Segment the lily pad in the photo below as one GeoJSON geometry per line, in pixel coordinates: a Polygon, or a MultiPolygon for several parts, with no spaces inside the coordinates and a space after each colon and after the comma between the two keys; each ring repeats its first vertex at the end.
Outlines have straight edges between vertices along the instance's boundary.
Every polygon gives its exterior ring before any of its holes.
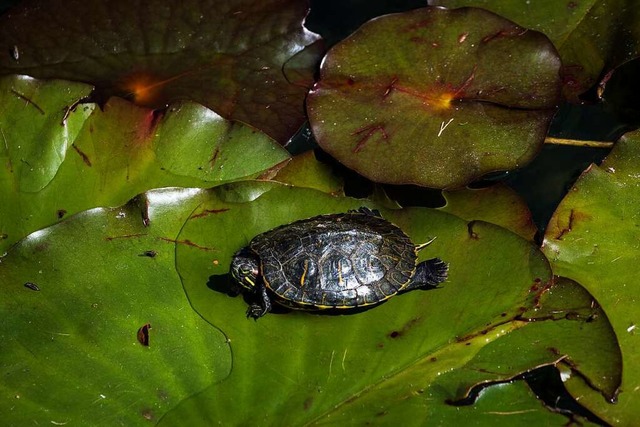
{"type": "MultiPolygon", "coordinates": [[[[522,381],[515,381],[506,387],[502,384],[485,389],[475,405],[464,407],[452,406],[443,408],[447,410],[429,417],[428,421],[430,425],[445,426],[454,424],[492,427],[498,425],[532,425],[559,426],[567,424],[567,418],[560,413],[547,410],[541,401],[537,400],[535,395],[529,387],[522,381]]],[[[435,392],[440,391],[435,386],[435,392]]],[[[573,419],[572,421],[582,421],[573,419]]]]}
{"type": "Polygon", "coordinates": [[[526,203],[516,192],[506,185],[502,184],[497,184],[481,189],[465,189],[454,191],[444,191],[443,195],[448,203],[441,210],[451,213],[467,220],[482,220],[499,225],[515,233],[528,240],[532,241],[536,232],[536,228],[533,222],[531,213],[528,208],[526,203]]]}
{"type": "Polygon", "coordinates": [[[283,73],[283,65],[320,37],[306,30],[302,24],[309,8],[304,0],[272,0],[209,2],[188,1],[184,2],[109,0],[57,0],[44,3],[36,0],[22,2],[0,18],[0,74],[27,74],[39,78],[61,78],[94,84],[105,97],[113,95],[129,96],[139,105],[161,108],[170,103],[186,99],[201,103],[226,118],[246,122],[265,132],[282,143],[286,142],[305,120],[303,102],[308,88],[298,84],[315,66],[320,56],[316,45],[303,60],[298,59],[288,66],[288,72],[296,77],[292,84],[283,73]]]}
{"type": "Polygon", "coordinates": [[[334,174],[331,167],[317,160],[313,150],[310,150],[293,157],[289,163],[279,171],[272,179],[276,181],[292,185],[298,187],[313,188],[334,195],[344,195],[343,188],[344,184],[342,179],[334,174]]]}
{"type": "Polygon", "coordinates": [[[592,388],[599,391],[602,402],[614,401],[621,383],[622,363],[620,350],[613,330],[604,311],[587,291],[578,284],[568,279],[558,278],[554,284],[541,292],[535,306],[519,317],[520,321],[533,323],[516,330],[482,349],[464,368],[448,375],[457,377],[460,384],[456,390],[450,390],[450,399],[458,401],[469,396],[470,391],[475,385],[498,380],[506,381],[531,368],[532,364],[540,366],[550,363],[563,364],[571,368],[573,372],[567,376],[580,376],[590,379],[592,388]],[[597,347],[593,347],[594,339],[600,343],[597,347]],[[512,351],[526,348],[526,351],[512,351]]]}
{"type": "Polygon", "coordinates": [[[93,104],[77,104],[90,88],[86,86],[62,81],[41,81],[21,76],[0,78],[0,136],[3,142],[0,146],[0,234],[0,252],[31,232],[38,230],[74,213],[97,206],[119,206],[138,194],[152,188],[175,186],[203,187],[248,176],[255,176],[289,158],[288,153],[269,137],[241,123],[228,121],[203,106],[189,102],[175,103],[162,112],[140,107],[119,98],[112,98],[102,109],[93,104]]]}
{"type": "Polygon", "coordinates": [[[598,300],[612,323],[622,352],[623,380],[620,394],[616,405],[606,405],[585,393],[584,384],[567,383],[570,389],[581,398],[582,403],[611,424],[629,425],[634,424],[640,415],[640,409],[636,403],[635,391],[640,387],[640,346],[635,335],[639,321],[640,305],[637,296],[637,262],[640,255],[637,243],[640,239],[637,210],[640,199],[639,184],[640,132],[635,131],[626,135],[619,140],[610,154],[602,164],[589,167],[570,190],[555,212],[546,231],[543,249],[552,263],[554,272],[578,281],[598,300]]]}
{"type": "Polygon", "coordinates": [[[551,42],[540,33],[526,29],[484,10],[471,8],[454,10],[424,8],[400,14],[387,15],[368,22],[352,35],[332,48],[322,63],[320,79],[309,94],[307,105],[312,130],[320,146],[342,163],[374,181],[390,183],[409,183],[438,188],[459,187],[489,172],[516,168],[530,161],[541,147],[558,100],[560,85],[560,60],[551,42]]]}
{"type": "Polygon", "coordinates": [[[601,312],[584,289],[572,282],[563,281],[539,294],[541,304],[518,319],[510,319],[483,330],[461,337],[400,371],[373,385],[331,412],[331,422],[346,422],[356,414],[363,420],[376,418],[413,421],[414,425],[495,425],[503,417],[508,418],[511,424],[523,425],[530,421],[536,425],[543,425],[554,417],[535,400],[522,398],[523,391],[516,380],[525,373],[542,366],[559,364],[572,367],[567,375],[597,380],[593,388],[601,392],[595,395],[602,401],[604,393],[610,398],[620,383],[621,364],[610,366],[611,357],[620,361],[620,355],[611,326],[605,317],[598,318],[601,312]],[[475,401],[463,403],[472,388],[486,386],[475,401]],[[593,345],[600,341],[602,345],[593,355],[593,345]]]}
{"type": "Polygon", "coordinates": [[[32,234],[11,249],[8,255],[0,258],[0,303],[2,350],[0,354],[0,412],[6,425],[146,425],[157,420],[180,401],[228,375],[231,369],[231,354],[226,338],[191,309],[174,266],[174,241],[184,220],[202,200],[203,191],[195,189],[164,189],[150,192],[119,208],[98,208],[75,215],[60,223],[32,234]]]}
{"type": "Polygon", "coordinates": [[[467,6],[481,7],[512,20],[522,26],[540,31],[547,35],[558,49],[563,62],[563,92],[568,98],[573,99],[593,86],[601,75],[630,59],[640,54],[640,11],[635,0],[594,0],[564,1],[548,0],[544,1],[516,0],[429,0],[429,4],[453,8],[467,6]]]}
{"type": "Polygon", "coordinates": [[[27,192],[38,192],[48,185],[56,174],[66,156],[66,152],[77,137],[85,121],[95,108],[93,104],[83,106],[72,113],[72,109],[91,92],[92,87],[85,84],[61,81],[39,81],[26,76],[14,76],[0,79],[0,127],[2,139],[3,169],[2,184],[10,185],[7,174],[13,175],[13,186],[16,191],[27,192]]]}
{"type": "MultiPolygon", "coordinates": [[[[358,424],[388,414],[392,421],[424,424],[426,416],[435,419],[445,416],[459,420],[470,416],[474,409],[454,408],[445,403],[444,387],[436,382],[441,374],[462,368],[486,347],[519,329],[538,329],[545,321],[530,322],[520,316],[535,307],[547,289],[544,285],[550,278],[549,265],[535,246],[505,229],[483,222],[467,222],[450,214],[423,208],[382,211],[384,216],[402,227],[418,243],[437,236],[436,240],[419,254],[421,259],[438,256],[450,263],[450,279],[437,290],[405,293],[369,310],[349,315],[276,310],[255,322],[245,318],[247,305],[243,298],[229,296],[228,268],[232,255],[255,235],[278,225],[318,214],[359,208],[363,201],[346,198],[337,198],[315,190],[285,186],[271,182],[242,182],[209,189],[208,199],[194,211],[179,236],[176,263],[186,291],[195,309],[228,337],[233,353],[233,370],[228,378],[186,401],[162,419],[161,423],[193,422],[264,425],[275,424],[295,425],[347,421],[358,424]]],[[[549,351],[545,345],[552,336],[533,334],[517,341],[518,346],[505,345],[500,358],[488,357],[489,363],[507,360],[517,351],[522,363],[518,367],[525,370],[546,363],[555,363],[561,356],[549,351]],[[541,339],[538,344],[532,346],[531,339],[541,339]]],[[[581,351],[588,355],[589,337],[599,337],[587,322],[568,322],[584,330],[581,351]]],[[[537,407],[537,416],[527,413],[521,419],[548,419],[549,414],[539,403],[529,402],[528,407],[537,407]]],[[[454,391],[461,383],[458,377],[445,385],[454,391]]],[[[562,340],[558,327],[553,327],[554,344],[562,340]]],[[[523,400],[520,387],[514,391],[514,399],[523,400]]],[[[575,333],[570,325],[562,333],[575,333]]]]}

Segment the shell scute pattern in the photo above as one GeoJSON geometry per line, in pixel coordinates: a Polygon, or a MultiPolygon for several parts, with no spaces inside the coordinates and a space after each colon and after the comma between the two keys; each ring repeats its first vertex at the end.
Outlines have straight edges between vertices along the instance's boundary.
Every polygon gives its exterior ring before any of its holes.
{"type": "Polygon", "coordinates": [[[321,307],[348,307],[372,304],[394,295],[408,284],[415,271],[417,258],[414,244],[399,228],[380,217],[357,213],[326,215],[296,222],[259,235],[251,241],[250,248],[260,257],[262,274],[266,285],[282,299],[297,304],[321,307]]]}

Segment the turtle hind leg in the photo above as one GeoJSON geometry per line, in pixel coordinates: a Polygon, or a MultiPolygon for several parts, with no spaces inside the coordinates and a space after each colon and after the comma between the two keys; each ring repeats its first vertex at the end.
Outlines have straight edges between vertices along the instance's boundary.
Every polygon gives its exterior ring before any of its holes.
{"type": "Polygon", "coordinates": [[[272,307],[271,301],[264,284],[260,284],[256,290],[255,295],[258,300],[251,303],[247,310],[247,318],[251,317],[256,320],[271,311],[272,307]]]}
{"type": "Polygon", "coordinates": [[[436,288],[438,284],[442,283],[447,279],[449,266],[445,262],[438,258],[432,258],[434,259],[427,260],[420,263],[416,266],[416,272],[411,281],[404,290],[405,291],[419,288],[428,289],[436,288]]]}

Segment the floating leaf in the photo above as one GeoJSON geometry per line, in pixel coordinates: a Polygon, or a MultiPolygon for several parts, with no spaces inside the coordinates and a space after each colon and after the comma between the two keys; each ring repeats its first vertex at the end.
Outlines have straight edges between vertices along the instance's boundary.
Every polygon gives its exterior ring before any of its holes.
{"type": "Polygon", "coordinates": [[[0,234],[0,252],[28,234],[74,213],[97,206],[118,206],[138,194],[151,188],[175,186],[204,186],[255,175],[278,164],[289,157],[285,150],[264,134],[238,122],[229,122],[206,108],[194,103],[184,102],[173,104],[164,112],[136,106],[119,98],[113,98],[101,109],[92,104],[75,104],[90,89],[83,85],[60,81],[46,82],[20,76],[0,78],[0,129],[3,142],[0,146],[0,234]]]}
{"type": "MultiPolygon", "coordinates": [[[[172,102],[187,99],[202,103],[225,118],[246,122],[265,132],[282,143],[286,142],[304,121],[303,101],[308,88],[299,85],[299,77],[291,84],[283,73],[283,64],[319,38],[301,26],[309,8],[304,0],[277,0],[208,2],[190,1],[185,2],[109,0],[56,0],[43,3],[36,0],[20,2],[18,6],[0,17],[0,74],[26,73],[38,78],[61,78],[91,83],[108,96],[112,94],[131,96],[137,104],[158,108],[172,102]]],[[[290,74],[303,75],[305,67],[314,69],[319,57],[317,47],[313,46],[303,62],[299,59],[289,66],[290,74]]]]}
{"type": "Polygon", "coordinates": [[[531,160],[542,144],[558,98],[560,85],[559,75],[560,61],[552,44],[540,33],[527,30],[493,14],[479,9],[448,10],[436,8],[424,8],[405,13],[384,16],[367,23],[351,36],[332,48],[323,61],[320,80],[310,94],[307,103],[311,126],[319,144],[340,162],[375,181],[391,183],[410,183],[439,188],[458,187],[491,171],[517,168],[531,160]]]}
{"type": "MultiPolygon", "coordinates": [[[[601,312],[593,307],[589,294],[577,284],[564,282],[541,294],[543,305],[535,310],[535,315],[526,319],[531,323],[510,321],[460,337],[437,351],[419,358],[415,362],[401,370],[395,371],[325,414],[314,421],[319,424],[330,416],[333,423],[348,423],[349,417],[363,420],[379,418],[391,421],[404,420],[420,425],[495,425],[500,416],[508,416],[510,424],[525,425],[527,421],[535,425],[545,425],[546,420],[552,418],[551,414],[532,399],[522,399],[522,387],[517,382],[508,384],[534,368],[555,364],[572,367],[567,375],[596,380],[592,386],[604,394],[616,389],[620,382],[621,364],[611,366],[611,359],[620,362],[620,354],[611,326],[605,317],[590,321],[590,316],[601,312]],[[471,388],[487,385],[475,402],[471,401],[464,405],[459,401],[467,397],[471,388]],[[489,385],[496,381],[503,382],[498,387],[489,385]],[[594,351],[594,343],[602,343],[601,347],[594,351]],[[497,398],[495,388],[503,390],[497,398]],[[495,408],[485,413],[484,408],[495,408]],[[578,313],[587,315],[581,319],[578,313]]],[[[603,395],[590,392],[604,402],[603,395]]]]}
{"type": "Polygon", "coordinates": [[[336,176],[329,166],[318,161],[313,150],[309,150],[292,158],[291,162],[285,167],[278,171],[277,175],[272,179],[276,181],[293,185],[297,187],[313,188],[328,193],[335,195],[341,195],[344,193],[342,180],[336,176]]]}
{"type": "Polygon", "coordinates": [[[0,79],[0,129],[3,143],[0,147],[3,159],[3,184],[10,185],[8,176],[13,176],[13,190],[25,192],[38,192],[48,185],[54,177],[65,158],[67,152],[83,126],[85,121],[95,108],[92,104],[83,106],[72,112],[73,107],[91,92],[92,87],[84,84],[60,81],[39,81],[26,76],[15,76],[0,79]]]}
{"type": "Polygon", "coordinates": [[[2,350],[0,354],[0,412],[6,425],[141,425],[155,422],[180,401],[228,375],[231,369],[231,354],[225,336],[192,311],[174,267],[174,241],[185,219],[202,200],[203,190],[168,189],[152,191],[119,208],[86,211],[31,235],[13,247],[9,254],[0,259],[0,303],[2,350]]]}
{"type": "Polygon", "coordinates": [[[450,390],[452,400],[459,400],[468,396],[469,392],[475,385],[498,380],[509,380],[519,373],[529,370],[532,363],[543,365],[551,360],[569,366],[573,370],[568,376],[581,376],[590,380],[592,388],[599,391],[602,402],[614,400],[621,382],[622,366],[621,353],[613,330],[604,312],[590,294],[578,284],[570,280],[559,278],[554,285],[540,295],[535,307],[519,316],[524,321],[534,322],[525,328],[521,328],[484,348],[463,369],[448,375],[457,377],[461,385],[455,390],[450,390]],[[600,345],[592,346],[597,341],[600,345]]]}
{"type": "Polygon", "coordinates": [[[524,200],[511,188],[503,184],[498,184],[482,189],[466,189],[455,191],[446,191],[442,193],[448,203],[441,210],[451,213],[467,220],[482,220],[496,224],[516,233],[528,240],[533,240],[536,230],[531,214],[524,200]]]}
{"type": "Polygon", "coordinates": [[[563,92],[570,98],[575,98],[592,86],[603,73],[640,54],[640,11],[635,0],[594,0],[562,1],[550,0],[542,1],[520,0],[429,0],[429,4],[450,7],[474,6],[486,9],[512,20],[522,26],[542,32],[549,37],[558,49],[563,62],[563,92]]]}
{"type": "MultiPolygon", "coordinates": [[[[549,411],[542,402],[536,400],[536,396],[528,386],[522,381],[515,381],[507,386],[502,385],[488,388],[484,390],[477,403],[471,407],[460,407],[456,406],[446,407],[442,413],[432,414],[428,419],[429,425],[445,426],[453,424],[460,425],[468,425],[492,427],[498,425],[533,425],[558,426],[567,424],[567,418],[560,413],[549,411]]],[[[442,398],[438,387],[434,386],[433,396],[442,398]]],[[[581,421],[576,417],[572,417],[572,421],[581,421]]]]}
{"type": "Polygon", "coordinates": [[[546,231],[543,249],[552,263],[554,272],[578,281],[598,300],[612,323],[622,351],[623,381],[617,405],[607,405],[584,393],[584,384],[567,383],[571,390],[581,397],[581,402],[611,424],[633,425],[640,414],[634,390],[640,388],[640,345],[637,339],[637,326],[640,322],[640,306],[637,296],[637,263],[640,256],[637,243],[640,239],[637,214],[640,201],[640,169],[637,162],[640,157],[640,132],[635,131],[621,138],[605,161],[599,166],[593,165],[587,169],[571,189],[554,214],[546,231]]]}
{"type": "MultiPolygon", "coordinates": [[[[422,208],[383,211],[383,215],[406,230],[416,243],[438,236],[436,240],[419,254],[421,259],[438,256],[450,263],[450,279],[437,290],[415,291],[401,295],[366,311],[348,315],[276,310],[255,322],[245,318],[247,303],[241,298],[228,296],[230,281],[227,273],[232,255],[255,235],[278,225],[322,213],[343,211],[360,207],[363,202],[353,199],[332,197],[323,192],[280,185],[272,182],[242,182],[209,189],[209,198],[193,212],[178,238],[179,244],[176,261],[187,293],[196,310],[229,338],[234,358],[234,369],[228,378],[204,392],[185,401],[161,421],[169,425],[187,422],[266,425],[275,424],[295,425],[342,421],[359,424],[389,413],[388,420],[424,423],[432,419],[460,420],[471,417],[477,407],[455,408],[446,404],[447,395],[438,380],[441,374],[462,368],[487,346],[520,329],[538,329],[545,321],[530,323],[517,318],[538,302],[550,273],[546,261],[531,243],[499,227],[481,222],[467,222],[450,214],[422,208]]],[[[504,353],[488,362],[508,360],[514,352],[520,352],[518,369],[528,369],[540,363],[553,363],[563,356],[549,351],[545,343],[562,341],[557,327],[552,325],[553,340],[547,335],[536,345],[525,348],[504,345],[504,353]]],[[[565,326],[564,333],[575,334],[575,328],[584,329],[580,336],[599,337],[594,325],[584,322],[558,321],[565,326]]],[[[536,402],[528,401],[527,408],[536,407],[537,414],[523,414],[523,419],[547,420],[550,414],[536,402]]],[[[579,350],[587,353],[593,342],[586,338],[579,350]]],[[[457,379],[444,384],[454,389],[461,382],[457,379]]],[[[518,388],[513,397],[521,402],[522,395],[518,388]]],[[[532,339],[530,334],[517,345],[532,339]]]]}

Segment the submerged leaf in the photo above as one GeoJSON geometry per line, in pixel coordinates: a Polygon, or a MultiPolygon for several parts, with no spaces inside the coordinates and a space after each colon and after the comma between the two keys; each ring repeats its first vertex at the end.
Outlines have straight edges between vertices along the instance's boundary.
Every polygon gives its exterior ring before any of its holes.
{"type": "MultiPolygon", "coordinates": [[[[35,0],[20,2],[18,6],[0,17],[0,47],[5,54],[0,55],[0,74],[26,73],[38,78],[61,78],[91,83],[108,96],[114,94],[132,97],[137,104],[157,108],[172,102],[187,99],[202,103],[225,118],[246,122],[265,132],[282,143],[286,142],[304,121],[303,103],[307,90],[304,79],[296,78],[289,82],[282,71],[286,62],[320,38],[302,26],[308,7],[306,2],[296,0],[222,1],[194,1],[168,2],[160,0],[58,0],[43,2],[35,0]]],[[[314,69],[320,53],[315,45],[304,58],[288,66],[298,76],[307,75],[314,69]]]]}
{"type": "Polygon", "coordinates": [[[560,61],[553,46],[544,35],[518,26],[489,12],[478,9],[447,10],[436,8],[424,8],[401,14],[387,15],[368,22],[351,36],[332,48],[323,61],[320,80],[309,95],[307,103],[311,126],[319,144],[340,162],[375,181],[391,183],[410,183],[439,188],[458,187],[491,171],[516,168],[530,161],[541,146],[558,99],[560,61]]]}

